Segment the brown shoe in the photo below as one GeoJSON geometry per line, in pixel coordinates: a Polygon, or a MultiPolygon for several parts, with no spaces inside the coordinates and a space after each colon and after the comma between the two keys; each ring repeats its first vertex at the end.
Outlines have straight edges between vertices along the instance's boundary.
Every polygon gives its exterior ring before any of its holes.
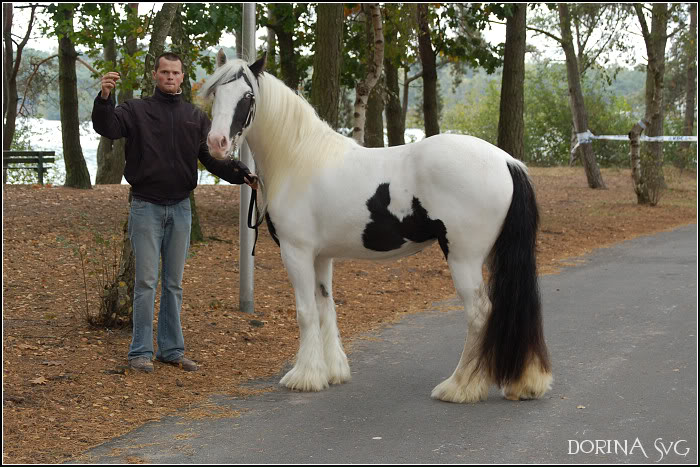
{"type": "Polygon", "coordinates": [[[191,360],[184,357],[177,358],[179,359],[170,361],[166,361],[158,360],[164,363],[180,367],[185,371],[191,372],[198,371],[199,367],[195,362],[191,360]]]}
{"type": "Polygon", "coordinates": [[[138,371],[145,372],[149,373],[154,371],[154,366],[150,359],[146,357],[137,357],[129,360],[129,368],[138,371]]]}

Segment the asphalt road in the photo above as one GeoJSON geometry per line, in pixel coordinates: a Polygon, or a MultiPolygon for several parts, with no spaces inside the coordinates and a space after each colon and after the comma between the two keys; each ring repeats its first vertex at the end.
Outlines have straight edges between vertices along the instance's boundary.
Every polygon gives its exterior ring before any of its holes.
{"type": "MultiPolygon", "coordinates": [[[[555,379],[552,391],[539,401],[505,401],[494,386],[487,401],[476,404],[451,404],[430,399],[430,390],[454,370],[462,348],[466,326],[463,311],[434,311],[406,317],[403,321],[356,343],[349,357],[354,380],[320,393],[295,393],[283,388],[243,400],[215,397],[214,402],[243,411],[239,417],[190,420],[175,416],[149,424],[87,452],[91,463],[123,463],[135,459],[149,463],[245,464],[266,463],[603,463],[697,463],[697,225],[634,240],[579,258],[579,265],[541,279],[546,337],[551,352],[555,379]]],[[[279,379],[254,383],[268,385],[279,379]]]]}

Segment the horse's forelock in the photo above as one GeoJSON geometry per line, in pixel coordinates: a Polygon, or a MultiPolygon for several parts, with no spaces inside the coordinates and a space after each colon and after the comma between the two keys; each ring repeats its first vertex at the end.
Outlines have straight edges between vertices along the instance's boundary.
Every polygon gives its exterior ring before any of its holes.
{"type": "MultiPolygon", "coordinates": [[[[199,92],[206,98],[210,97],[217,86],[230,80],[236,76],[241,70],[241,68],[247,68],[247,65],[244,61],[237,59],[227,62],[223,65],[215,70],[214,74],[205,82],[199,92]]],[[[251,73],[249,69],[243,72],[251,73]]]]}

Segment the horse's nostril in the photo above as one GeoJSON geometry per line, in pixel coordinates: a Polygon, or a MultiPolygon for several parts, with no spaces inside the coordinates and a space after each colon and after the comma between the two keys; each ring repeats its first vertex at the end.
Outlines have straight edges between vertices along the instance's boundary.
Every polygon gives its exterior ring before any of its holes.
{"type": "Polygon", "coordinates": [[[220,139],[219,144],[220,147],[223,148],[226,146],[227,140],[225,136],[220,139]]]}

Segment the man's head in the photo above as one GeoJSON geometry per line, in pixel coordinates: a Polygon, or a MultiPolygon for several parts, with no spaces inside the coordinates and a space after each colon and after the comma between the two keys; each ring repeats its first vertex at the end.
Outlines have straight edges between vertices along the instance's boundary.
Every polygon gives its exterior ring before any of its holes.
{"type": "Polygon", "coordinates": [[[175,94],[180,91],[180,86],[184,78],[182,61],[176,54],[168,52],[159,56],[156,60],[154,70],[152,75],[157,87],[164,93],[175,94]]]}

